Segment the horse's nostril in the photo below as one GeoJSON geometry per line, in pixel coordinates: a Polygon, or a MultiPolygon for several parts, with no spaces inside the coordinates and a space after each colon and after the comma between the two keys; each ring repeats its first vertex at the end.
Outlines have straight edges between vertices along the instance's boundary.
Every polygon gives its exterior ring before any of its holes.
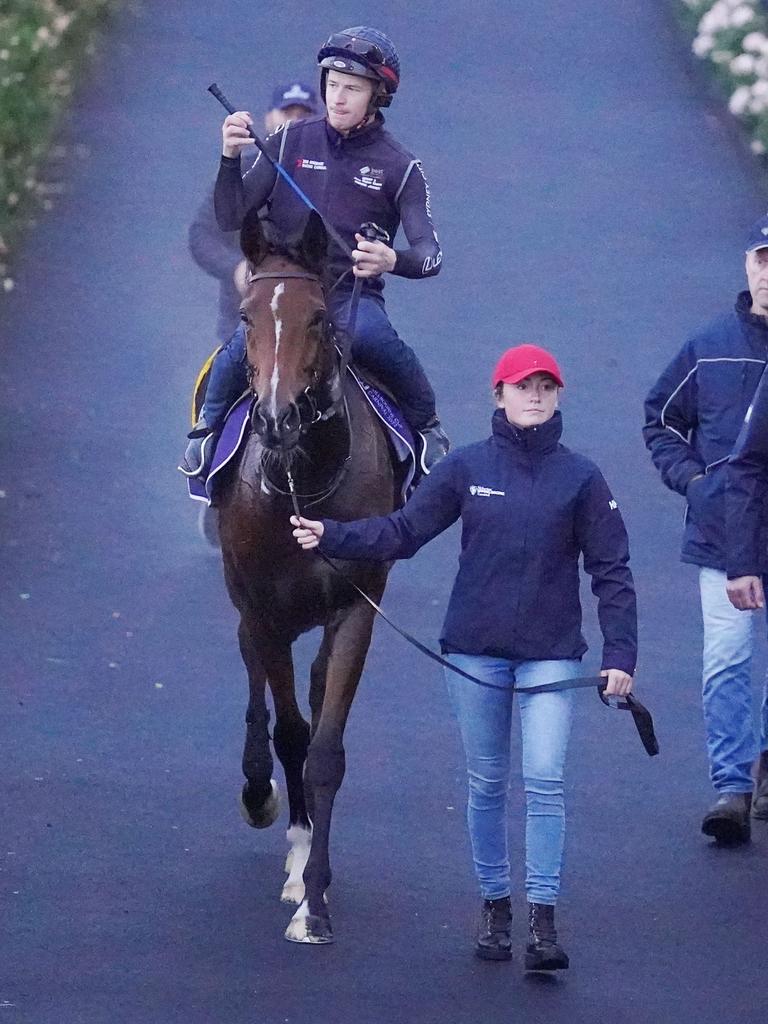
{"type": "Polygon", "coordinates": [[[300,416],[298,408],[295,403],[290,403],[282,412],[278,418],[278,428],[281,433],[291,432],[296,430],[300,425],[300,416]]]}
{"type": "Polygon", "coordinates": [[[253,408],[251,415],[251,425],[255,432],[259,434],[265,433],[268,425],[267,420],[260,408],[260,403],[256,403],[253,408]]]}

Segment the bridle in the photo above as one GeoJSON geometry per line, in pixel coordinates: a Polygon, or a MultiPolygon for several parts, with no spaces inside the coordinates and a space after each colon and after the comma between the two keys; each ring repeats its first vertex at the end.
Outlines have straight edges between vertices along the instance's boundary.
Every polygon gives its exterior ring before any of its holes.
{"type": "MultiPolygon", "coordinates": [[[[348,412],[341,382],[337,394],[333,395],[334,387],[330,387],[330,401],[323,405],[318,399],[315,389],[320,381],[319,371],[314,367],[312,379],[295,401],[299,412],[301,433],[305,433],[313,425],[331,418],[339,412],[343,412],[345,420],[349,422],[348,412]]],[[[349,437],[347,454],[329,484],[320,491],[296,495],[303,499],[306,508],[323,502],[336,491],[346,473],[351,456],[351,431],[349,437]]],[[[315,282],[324,290],[322,281],[319,275],[307,272],[294,271],[276,272],[252,272],[247,279],[248,284],[261,280],[274,280],[297,279],[315,282]]],[[[268,474],[265,458],[266,451],[262,454],[261,463],[262,478],[269,490],[286,497],[297,494],[289,468],[284,467],[289,481],[289,490],[282,489],[268,474]]],[[[326,319],[325,332],[325,342],[332,345],[331,329],[326,319]]],[[[248,384],[251,389],[254,369],[248,364],[248,384]]]]}

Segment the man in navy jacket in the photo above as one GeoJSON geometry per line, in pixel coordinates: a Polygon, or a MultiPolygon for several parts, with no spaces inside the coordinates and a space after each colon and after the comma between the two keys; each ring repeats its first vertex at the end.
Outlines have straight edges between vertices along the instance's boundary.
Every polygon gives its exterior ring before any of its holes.
{"type": "MultiPolygon", "coordinates": [[[[735,608],[743,612],[765,608],[765,588],[768,578],[760,570],[768,543],[765,520],[765,510],[768,504],[768,375],[764,373],[727,467],[726,502],[728,596],[735,608]]],[[[756,767],[756,786],[753,798],[752,813],[754,817],[768,821],[768,686],[762,703],[760,757],[756,767]]],[[[768,245],[758,253],[765,264],[766,287],[768,287],[768,245]]]]}
{"type": "MultiPolygon", "coordinates": [[[[189,230],[188,238],[190,254],[199,267],[219,281],[219,301],[216,331],[216,343],[219,347],[227,342],[240,323],[240,304],[245,288],[245,260],[239,244],[239,233],[232,231],[223,231],[217,224],[214,207],[214,188],[212,183],[199,207],[189,230]]],[[[307,84],[294,80],[289,84],[278,87],[273,91],[270,109],[265,113],[264,124],[267,132],[272,133],[284,123],[315,115],[317,103],[315,90],[307,84]]],[[[255,150],[250,161],[255,159],[255,150]]]]}
{"type": "MultiPolygon", "coordinates": [[[[645,442],[666,485],[686,498],[687,504],[681,560],[698,565],[704,629],[703,674],[703,706],[711,780],[719,798],[703,819],[702,831],[722,842],[740,842],[750,839],[751,768],[759,749],[754,733],[751,692],[752,618],[731,606],[726,590],[726,466],[768,358],[768,275],[765,268],[768,245],[768,215],[754,225],[747,241],[746,272],[749,290],[739,293],[734,309],[719,316],[695,332],[660,377],[646,400],[645,442]]],[[[768,572],[768,551],[764,544],[755,572],[768,572]]],[[[767,736],[763,733],[761,749],[765,749],[767,736]]]]}

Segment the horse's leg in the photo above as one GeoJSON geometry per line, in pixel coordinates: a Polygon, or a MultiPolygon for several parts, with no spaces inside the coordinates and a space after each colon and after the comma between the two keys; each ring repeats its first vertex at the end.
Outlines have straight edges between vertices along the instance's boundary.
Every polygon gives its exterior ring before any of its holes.
{"type": "MultiPolygon", "coordinates": [[[[343,745],[343,732],[363,666],[370,641],[374,612],[362,600],[339,612],[329,632],[331,636],[323,704],[318,723],[310,742],[305,771],[305,785],[312,792],[313,814],[313,834],[309,858],[304,872],[305,898],[288,926],[286,938],[295,942],[324,943],[333,942],[331,923],[324,896],[332,877],[329,858],[329,839],[333,803],[345,773],[345,755],[343,745]]],[[[381,593],[384,583],[383,579],[377,589],[381,593]]]]}
{"type": "Polygon", "coordinates": [[[241,654],[249,677],[249,700],[246,716],[246,736],[242,761],[242,767],[246,780],[242,790],[240,801],[241,814],[246,822],[254,828],[265,828],[273,824],[279,814],[279,797],[277,785],[272,777],[273,764],[268,733],[269,714],[265,698],[266,671],[253,638],[254,634],[242,617],[238,633],[241,654]]]}
{"type": "Polygon", "coordinates": [[[288,784],[291,813],[291,822],[287,835],[290,847],[286,860],[285,869],[289,876],[285,884],[281,898],[283,902],[300,904],[304,898],[305,890],[303,875],[309,857],[312,834],[312,792],[305,784],[303,771],[311,732],[315,732],[322,705],[330,639],[326,630],[319,651],[311,667],[310,678],[310,704],[312,711],[312,730],[301,720],[286,731],[286,743],[285,756],[282,752],[282,732],[279,718],[274,733],[275,749],[285,768],[288,784]],[[291,795],[295,785],[295,798],[291,795]],[[298,811],[294,815],[294,805],[298,811]]]}

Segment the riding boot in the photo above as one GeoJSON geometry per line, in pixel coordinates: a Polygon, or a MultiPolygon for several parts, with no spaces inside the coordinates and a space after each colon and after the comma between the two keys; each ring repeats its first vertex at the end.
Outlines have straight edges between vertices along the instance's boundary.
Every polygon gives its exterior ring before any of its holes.
{"type": "Polygon", "coordinates": [[[701,831],[706,835],[714,837],[719,844],[732,845],[748,842],[751,836],[750,815],[751,793],[736,793],[731,792],[722,794],[706,814],[702,822],[701,831]]]}
{"type": "Polygon", "coordinates": [[[558,944],[554,920],[554,906],[528,902],[529,926],[529,938],[526,948],[525,969],[531,971],[551,971],[569,968],[569,957],[558,944]]]}
{"type": "Polygon", "coordinates": [[[450,442],[436,415],[416,431],[419,451],[417,453],[420,470],[424,475],[428,475],[432,467],[449,452],[450,442]]]}
{"type": "Polygon", "coordinates": [[[768,820],[768,750],[762,751],[756,764],[755,781],[755,788],[752,800],[752,818],[763,820],[768,820]]]}
{"type": "Polygon", "coordinates": [[[512,914],[510,896],[497,899],[483,901],[475,951],[477,956],[483,959],[494,960],[508,960],[512,958],[511,944],[511,932],[512,914]]]}
{"type": "Polygon", "coordinates": [[[219,433],[213,430],[206,421],[205,416],[201,415],[191,432],[187,435],[189,440],[182,462],[178,467],[181,472],[189,477],[198,477],[205,481],[210,470],[217,439],[219,433]]]}

